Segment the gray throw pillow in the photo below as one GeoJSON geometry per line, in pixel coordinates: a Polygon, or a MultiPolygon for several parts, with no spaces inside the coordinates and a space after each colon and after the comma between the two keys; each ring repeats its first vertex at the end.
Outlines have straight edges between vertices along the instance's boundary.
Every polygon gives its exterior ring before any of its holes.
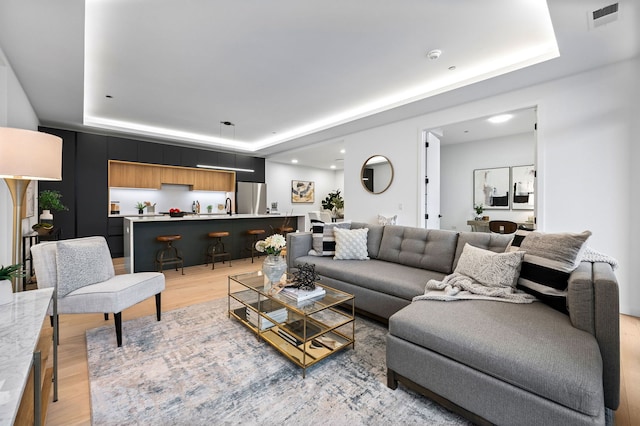
{"type": "Polygon", "coordinates": [[[114,272],[109,250],[106,242],[94,239],[88,239],[84,240],[80,240],[58,241],[57,246],[56,259],[57,267],[58,296],[63,297],[72,292],[85,286],[108,280],[114,276],[114,272]]]}
{"type": "Polygon", "coordinates": [[[515,287],[519,274],[524,252],[499,253],[475,247],[466,242],[458,262],[455,272],[470,277],[485,286],[492,287],[515,287]]]}

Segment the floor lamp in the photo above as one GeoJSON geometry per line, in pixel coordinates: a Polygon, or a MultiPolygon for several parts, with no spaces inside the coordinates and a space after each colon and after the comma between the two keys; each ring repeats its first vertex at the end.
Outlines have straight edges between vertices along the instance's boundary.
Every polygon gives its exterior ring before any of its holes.
{"type": "MultiPolygon", "coordinates": [[[[20,258],[22,239],[22,205],[24,201],[26,190],[31,180],[62,180],[62,139],[52,135],[35,131],[13,128],[0,127],[0,177],[4,179],[8,186],[13,200],[13,225],[12,264],[22,263],[20,258]]],[[[15,292],[20,291],[19,278],[15,278],[14,287],[15,292]]]]}

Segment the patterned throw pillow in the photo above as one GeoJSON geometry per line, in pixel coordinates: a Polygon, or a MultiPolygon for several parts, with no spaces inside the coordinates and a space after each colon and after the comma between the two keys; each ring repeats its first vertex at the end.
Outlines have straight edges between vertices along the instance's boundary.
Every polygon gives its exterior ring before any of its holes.
{"type": "Polygon", "coordinates": [[[114,272],[110,253],[106,242],[86,240],[76,240],[72,241],[61,241],[56,244],[56,253],[58,292],[58,296],[64,296],[82,287],[100,282],[106,281],[114,276],[114,272]]]}
{"type": "Polygon", "coordinates": [[[390,217],[386,217],[382,215],[378,214],[378,224],[381,225],[397,225],[397,215],[396,215],[390,217]]]}
{"type": "Polygon", "coordinates": [[[368,260],[367,241],[368,228],[348,229],[334,228],[335,244],[335,260],[368,260]]]}
{"type": "Polygon", "coordinates": [[[542,301],[557,310],[567,313],[566,302],[568,279],[572,271],[576,269],[582,257],[582,253],[586,246],[586,242],[592,232],[586,231],[578,234],[572,233],[556,233],[556,234],[518,230],[514,236],[513,240],[505,251],[511,252],[520,250],[525,252],[517,287],[535,296],[542,301]]]}
{"type": "Polygon", "coordinates": [[[312,220],[312,250],[310,250],[309,255],[320,256],[333,256],[335,253],[335,242],[333,230],[335,228],[350,229],[350,222],[330,223],[326,223],[319,221],[312,220]]]}
{"type": "Polygon", "coordinates": [[[459,273],[472,278],[487,287],[515,287],[517,282],[524,254],[524,252],[517,251],[508,253],[499,253],[475,247],[466,242],[458,262],[455,272],[459,273]]]}

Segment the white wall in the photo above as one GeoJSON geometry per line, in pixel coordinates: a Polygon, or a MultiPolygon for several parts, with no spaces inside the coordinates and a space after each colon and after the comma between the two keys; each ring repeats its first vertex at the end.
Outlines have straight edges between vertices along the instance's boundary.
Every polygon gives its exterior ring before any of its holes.
{"type": "MultiPolygon", "coordinates": [[[[25,93],[15,75],[2,50],[0,48],[0,127],[11,127],[32,130],[37,130],[38,119],[25,93]]],[[[7,265],[11,263],[12,257],[13,213],[13,201],[7,186],[4,182],[0,182],[0,265],[7,265]]],[[[28,231],[37,219],[37,215],[31,218],[23,219],[23,231],[28,231]]],[[[38,192],[34,191],[34,198],[38,192]]]]}
{"type": "Polygon", "coordinates": [[[632,243],[640,238],[638,223],[632,223],[632,214],[638,211],[638,201],[632,199],[637,190],[630,182],[639,182],[637,137],[640,133],[638,100],[640,96],[637,77],[640,73],[640,59],[634,59],[565,78],[556,80],[353,134],[344,137],[347,152],[345,160],[345,189],[349,194],[344,213],[354,220],[373,221],[379,211],[398,212],[401,225],[422,226],[417,205],[420,174],[417,156],[421,130],[437,128],[444,125],[510,110],[538,106],[538,126],[536,160],[538,173],[537,218],[540,229],[547,231],[581,231],[587,228],[593,232],[589,245],[618,259],[621,265],[616,272],[620,286],[620,306],[622,312],[640,316],[640,287],[636,282],[640,272],[640,247],[632,243]],[[362,162],[375,153],[387,156],[394,165],[395,174],[394,181],[388,191],[380,195],[372,195],[360,188],[359,175],[362,162]]]}
{"type": "MultiPolygon", "coordinates": [[[[278,202],[278,211],[282,214],[305,214],[310,211],[317,211],[322,210],[321,201],[331,192],[340,189],[345,198],[345,209],[349,202],[347,194],[343,191],[344,171],[330,171],[307,167],[278,163],[267,160],[265,163],[265,180],[267,184],[267,205],[270,206],[272,202],[278,202]],[[315,184],[315,199],[314,203],[291,203],[291,180],[298,180],[313,181],[315,184]]],[[[310,230],[310,224],[307,217],[305,220],[305,230],[310,230]]]]}
{"type": "MultiPolygon", "coordinates": [[[[535,139],[534,132],[504,137],[441,146],[441,229],[465,231],[471,230],[466,222],[476,216],[473,207],[473,169],[517,166],[534,164],[535,156],[535,139]]],[[[525,222],[528,217],[533,215],[533,210],[497,210],[485,209],[483,215],[487,215],[493,220],[509,220],[517,222],[525,222]]]]}

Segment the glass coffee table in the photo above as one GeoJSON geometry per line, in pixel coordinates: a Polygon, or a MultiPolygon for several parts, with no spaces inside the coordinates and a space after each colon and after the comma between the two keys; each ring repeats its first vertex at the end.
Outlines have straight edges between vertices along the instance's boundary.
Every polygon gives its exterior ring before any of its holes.
{"type": "Polygon", "coordinates": [[[325,294],[314,298],[298,301],[270,288],[267,278],[259,271],[248,273],[228,276],[228,315],[238,320],[261,339],[267,342],[291,361],[303,369],[303,379],[307,368],[327,357],[349,346],[355,347],[355,317],[354,296],[316,282],[316,287],[323,287],[325,294]],[[236,283],[241,286],[233,285],[238,291],[232,291],[231,286],[236,283]]]}

